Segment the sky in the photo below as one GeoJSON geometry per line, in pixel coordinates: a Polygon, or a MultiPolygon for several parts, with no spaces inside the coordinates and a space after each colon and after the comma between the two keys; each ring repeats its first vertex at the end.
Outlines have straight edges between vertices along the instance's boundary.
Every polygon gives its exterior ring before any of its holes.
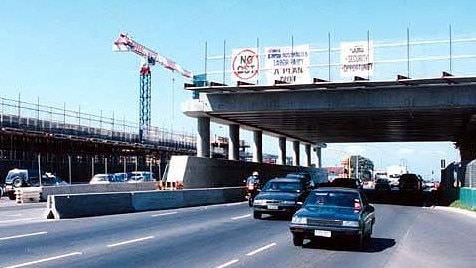
{"type": "MultiPolygon", "coordinates": [[[[85,0],[80,1],[32,0],[1,0],[0,8],[0,97],[48,105],[124,119],[138,123],[140,58],[132,53],[116,53],[112,51],[112,44],[121,32],[128,33],[137,41],[151,48],[195,73],[205,72],[205,42],[208,56],[221,55],[224,49],[230,53],[232,49],[256,46],[258,41],[260,47],[308,44],[312,47],[339,46],[339,42],[366,41],[368,34],[374,42],[389,42],[406,41],[408,28],[412,39],[429,40],[447,38],[450,24],[453,38],[476,37],[475,22],[473,12],[476,8],[476,0],[443,1],[439,0],[399,1],[303,0],[299,1],[273,0],[250,1],[238,0],[113,1],[85,0]]],[[[406,165],[410,171],[427,176],[439,177],[440,159],[445,159],[447,163],[459,160],[459,155],[451,142],[441,143],[389,143],[329,144],[323,151],[323,166],[337,166],[345,155],[359,154],[372,160],[378,169],[391,165],[406,165]]],[[[180,105],[191,98],[191,92],[183,89],[183,84],[190,81],[159,66],[153,66],[152,71],[152,125],[181,132],[195,133],[197,121],[182,114],[180,105]]],[[[264,153],[278,154],[278,141],[264,136],[264,153]]],[[[411,67],[420,76],[437,76],[436,71],[426,67],[411,67]]],[[[475,61],[467,68],[455,66],[455,73],[476,74],[475,61]]],[[[212,125],[212,135],[226,135],[224,127],[212,125]]],[[[220,69],[220,62],[207,61],[207,69],[220,69]]],[[[248,133],[242,133],[244,140],[252,136],[248,133]]]]}

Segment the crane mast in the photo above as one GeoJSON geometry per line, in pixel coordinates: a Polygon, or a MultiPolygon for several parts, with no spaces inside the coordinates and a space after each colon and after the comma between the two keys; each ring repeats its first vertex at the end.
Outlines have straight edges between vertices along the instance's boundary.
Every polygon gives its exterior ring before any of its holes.
{"type": "Polygon", "coordinates": [[[113,44],[113,51],[118,52],[132,52],[140,56],[144,61],[144,62],[140,70],[140,91],[139,102],[140,106],[139,111],[140,126],[139,133],[140,140],[142,143],[144,132],[150,127],[151,121],[151,72],[150,67],[157,63],[169,70],[173,72],[177,72],[187,78],[192,78],[193,76],[191,72],[183,68],[174,61],[163,56],[151,49],[135,41],[130,37],[122,32],[113,44]]]}

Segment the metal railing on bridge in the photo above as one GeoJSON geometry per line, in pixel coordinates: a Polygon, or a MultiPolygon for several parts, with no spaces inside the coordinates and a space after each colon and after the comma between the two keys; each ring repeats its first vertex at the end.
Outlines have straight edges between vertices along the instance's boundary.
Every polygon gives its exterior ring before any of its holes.
{"type": "MultiPolygon", "coordinates": [[[[106,117],[102,115],[96,115],[56,107],[43,105],[39,101],[36,104],[2,97],[0,100],[0,127],[3,129],[7,128],[32,131],[46,132],[56,136],[70,138],[80,138],[110,140],[129,143],[136,143],[140,142],[138,131],[139,127],[138,123],[121,120],[111,117],[106,117]]],[[[150,127],[145,132],[142,143],[163,147],[194,151],[196,148],[196,139],[195,135],[186,133],[174,132],[156,127],[150,127]]]]}
{"type": "Polygon", "coordinates": [[[313,81],[327,81],[342,82],[355,80],[356,76],[366,80],[377,81],[395,80],[398,75],[416,79],[436,77],[444,71],[459,76],[474,76],[476,72],[476,36],[455,36],[452,32],[450,27],[447,35],[428,40],[415,37],[408,28],[405,36],[397,41],[376,41],[370,32],[363,33],[361,40],[346,40],[341,37],[329,34],[320,39],[322,45],[306,44],[297,44],[292,37],[288,44],[265,44],[257,38],[256,42],[250,39],[250,45],[235,47],[229,42],[223,42],[223,47],[214,56],[205,43],[205,69],[202,75],[208,81],[229,85],[242,84],[269,85],[285,83],[296,84],[307,84],[313,81]]]}

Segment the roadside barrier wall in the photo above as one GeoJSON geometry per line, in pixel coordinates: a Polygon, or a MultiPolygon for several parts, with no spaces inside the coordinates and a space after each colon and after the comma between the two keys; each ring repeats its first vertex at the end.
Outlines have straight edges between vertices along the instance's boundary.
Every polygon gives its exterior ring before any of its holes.
{"type": "Polygon", "coordinates": [[[286,166],[272,164],[237,161],[232,160],[208,158],[192,156],[172,156],[169,165],[167,175],[167,181],[183,181],[184,189],[205,188],[228,187],[235,187],[244,185],[243,181],[255,171],[258,171],[263,181],[266,181],[275,177],[285,176],[287,173],[306,170],[310,169],[306,167],[286,166]]]}
{"type": "Polygon", "coordinates": [[[460,199],[462,205],[470,207],[475,208],[476,208],[476,188],[474,188],[462,187],[460,190],[460,199]]]}
{"type": "Polygon", "coordinates": [[[173,191],[163,190],[129,192],[107,193],[77,194],[71,194],[49,195],[47,201],[47,208],[46,217],[49,219],[57,219],[74,218],[117,214],[146,211],[177,208],[234,202],[244,201],[243,187],[235,187],[233,188],[221,188],[178,190],[173,191]]]}

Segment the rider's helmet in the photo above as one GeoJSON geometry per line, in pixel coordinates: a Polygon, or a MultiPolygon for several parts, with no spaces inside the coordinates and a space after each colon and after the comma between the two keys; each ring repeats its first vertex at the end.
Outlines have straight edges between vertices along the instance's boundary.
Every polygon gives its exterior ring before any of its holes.
{"type": "Polygon", "coordinates": [[[255,177],[259,176],[259,173],[256,171],[255,170],[252,174],[252,176],[257,176],[255,177]]]}

